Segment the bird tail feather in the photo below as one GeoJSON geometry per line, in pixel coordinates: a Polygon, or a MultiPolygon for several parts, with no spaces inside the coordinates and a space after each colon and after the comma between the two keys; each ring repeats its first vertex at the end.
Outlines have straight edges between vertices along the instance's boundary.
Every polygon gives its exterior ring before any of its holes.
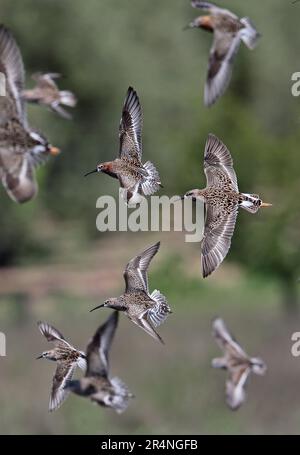
{"type": "Polygon", "coordinates": [[[256,46],[259,39],[261,35],[256,29],[249,18],[245,17],[240,20],[240,21],[244,26],[244,27],[241,31],[241,35],[240,35],[242,40],[249,49],[253,50],[256,46]]]}
{"type": "Polygon", "coordinates": [[[60,103],[67,106],[71,107],[75,107],[77,103],[77,100],[75,96],[72,92],[68,91],[60,91],[60,103]]]}
{"type": "Polygon", "coordinates": [[[146,171],[147,171],[147,175],[143,178],[143,180],[141,184],[142,190],[145,195],[150,195],[158,191],[159,187],[162,187],[159,174],[156,168],[153,164],[152,162],[148,161],[143,166],[146,171]]]}
{"type": "Polygon", "coordinates": [[[115,391],[113,398],[112,406],[118,413],[122,413],[127,408],[129,401],[129,399],[133,398],[134,396],[129,390],[127,386],[122,380],[117,377],[111,378],[111,382],[114,388],[114,393],[115,391]]]}

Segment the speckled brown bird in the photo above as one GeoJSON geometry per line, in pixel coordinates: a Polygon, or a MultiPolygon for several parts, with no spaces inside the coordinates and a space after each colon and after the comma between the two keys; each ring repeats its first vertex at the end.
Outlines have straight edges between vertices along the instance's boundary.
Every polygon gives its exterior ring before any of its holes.
{"type": "Polygon", "coordinates": [[[40,73],[36,73],[31,76],[36,81],[36,85],[33,89],[23,90],[22,95],[23,99],[28,102],[46,106],[64,118],[71,119],[72,117],[70,113],[63,109],[62,105],[70,107],[75,107],[77,103],[76,96],[72,92],[64,90],[60,91],[55,81],[62,76],[57,73],[48,73],[44,74],[40,73]]]}
{"type": "Polygon", "coordinates": [[[225,145],[215,136],[210,133],[206,143],[204,155],[204,170],[207,181],[207,186],[203,189],[195,189],[187,192],[182,198],[190,198],[204,202],[205,206],[205,223],[204,234],[201,247],[201,254],[202,274],[204,278],[211,274],[222,262],[226,256],[230,248],[231,240],[234,230],[239,206],[252,214],[256,213],[260,208],[272,206],[270,204],[264,203],[257,194],[240,193],[238,187],[237,178],[233,166],[233,161],[229,151],[225,145]]]}
{"type": "Polygon", "coordinates": [[[162,339],[155,330],[154,327],[158,326],[164,322],[171,311],[166,299],[157,289],[150,294],[149,290],[147,272],[150,263],[152,259],[157,252],[160,246],[160,241],[145,250],[140,254],[132,259],[128,263],[124,272],[124,277],[126,285],[125,293],[119,297],[108,299],[105,303],[98,306],[91,311],[105,307],[124,312],[132,322],[136,324],[154,338],[163,343],[162,339]]]}
{"type": "Polygon", "coordinates": [[[24,85],[24,67],[22,57],[19,49],[14,38],[9,30],[4,25],[0,25],[0,72],[5,76],[6,96],[0,96],[0,178],[9,196],[15,201],[21,203],[31,200],[37,194],[37,185],[35,175],[35,167],[46,160],[49,155],[56,155],[59,151],[56,147],[52,147],[44,136],[30,128],[27,122],[25,107],[21,95],[24,85]]]}
{"type": "Polygon", "coordinates": [[[208,11],[210,15],[206,15],[198,17],[189,24],[187,28],[201,28],[214,34],[214,39],[209,58],[209,65],[204,94],[204,102],[206,106],[210,106],[215,103],[217,99],[223,95],[229,84],[232,74],[232,68],[234,60],[242,40],[249,49],[253,50],[256,46],[260,35],[251,22],[249,18],[239,18],[229,10],[221,8],[212,3],[195,0],[190,3],[193,7],[208,11]]]}
{"type": "Polygon", "coordinates": [[[59,331],[49,324],[45,322],[38,322],[39,331],[44,335],[48,342],[54,342],[54,348],[43,352],[37,359],[45,358],[46,359],[57,362],[57,366],[53,381],[50,398],[49,407],[49,411],[53,411],[59,408],[68,396],[68,391],[64,388],[67,381],[71,379],[78,365],[84,371],[86,368],[86,358],[85,353],[76,349],[70,344],[65,339],[59,331]]]}
{"type": "Polygon", "coordinates": [[[119,180],[123,199],[129,204],[135,204],[140,202],[142,195],[148,196],[156,192],[162,186],[158,172],[153,164],[149,161],[142,165],[142,109],[136,91],[131,87],[129,87],[122,112],[122,116],[119,129],[119,136],[120,142],[119,157],[113,161],[106,162],[98,164],[97,168],[92,171],[87,173],[86,176],[93,173],[102,172],[107,174],[119,180]]]}
{"type": "Polygon", "coordinates": [[[87,370],[85,376],[78,380],[67,381],[65,389],[83,397],[89,398],[92,402],[104,407],[112,408],[119,413],[123,412],[127,408],[130,398],[133,398],[133,395],[128,389],[126,385],[117,377],[109,378],[109,367],[108,356],[111,345],[118,323],[118,312],[113,312],[104,324],[100,326],[91,340],[87,348],[87,370]]]}
{"type": "Polygon", "coordinates": [[[219,368],[227,370],[229,376],[226,382],[226,397],[228,406],[233,410],[235,410],[239,408],[245,400],[246,396],[245,391],[246,382],[251,372],[260,375],[264,375],[266,371],[266,365],[262,359],[249,357],[233,337],[228,331],[222,319],[218,318],[213,321],[213,335],[225,355],[221,358],[214,358],[211,365],[215,368],[219,368]]]}

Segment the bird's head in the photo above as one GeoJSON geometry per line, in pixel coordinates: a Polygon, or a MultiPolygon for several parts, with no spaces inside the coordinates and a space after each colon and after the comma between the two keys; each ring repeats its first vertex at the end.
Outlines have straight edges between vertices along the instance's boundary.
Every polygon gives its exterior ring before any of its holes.
{"type": "Polygon", "coordinates": [[[255,374],[262,375],[264,375],[266,372],[267,368],[265,363],[262,359],[258,358],[252,358],[251,360],[251,364],[252,370],[255,374]]]}
{"type": "Polygon", "coordinates": [[[182,197],[182,199],[192,199],[194,201],[199,200],[204,201],[204,197],[202,195],[201,190],[195,189],[194,189],[185,193],[182,197]]]}
{"type": "Polygon", "coordinates": [[[30,135],[32,142],[31,147],[32,153],[38,157],[38,156],[42,156],[44,154],[55,156],[59,154],[61,152],[58,148],[51,145],[44,136],[39,133],[35,132],[31,132],[30,135]]]}
{"type": "Polygon", "coordinates": [[[184,26],[184,30],[186,30],[194,28],[200,28],[205,29],[209,31],[213,31],[212,23],[211,18],[210,16],[200,16],[191,21],[185,28],[184,26]]]}
{"type": "Polygon", "coordinates": [[[91,312],[98,309],[103,308],[110,308],[115,310],[124,311],[125,309],[125,308],[122,297],[119,297],[115,298],[110,298],[106,300],[103,304],[99,305],[91,310],[89,311],[91,312]]]}
{"type": "Polygon", "coordinates": [[[36,358],[37,360],[40,359],[44,358],[46,359],[55,361],[55,360],[51,354],[51,351],[44,351],[41,355],[36,358]]]}
{"type": "Polygon", "coordinates": [[[98,173],[101,172],[114,176],[112,172],[111,165],[111,163],[110,162],[106,162],[98,164],[96,168],[89,172],[84,175],[87,176],[94,173],[98,173]]]}

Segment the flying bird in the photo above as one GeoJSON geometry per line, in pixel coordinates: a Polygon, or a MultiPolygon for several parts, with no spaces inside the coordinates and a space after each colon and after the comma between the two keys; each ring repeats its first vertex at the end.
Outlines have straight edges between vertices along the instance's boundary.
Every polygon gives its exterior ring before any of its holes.
{"type": "Polygon", "coordinates": [[[268,207],[273,204],[264,203],[257,194],[240,193],[238,187],[237,178],[233,166],[233,161],[229,151],[225,145],[215,136],[210,133],[206,143],[204,155],[204,171],[206,176],[207,184],[206,188],[202,189],[195,189],[187,192],[182,198],[190,198],[204,202],[205,206],[205,221],[204,234],[201,246],[201,260],[202,274],[204,278],[210,275],[222,262],[229,251],[238,213],[238,208],[240,207],[253,214],[257,213],[260,208],[268,207]]]}
{"type": "Polygon", "coordinates": [[[0,25],[0,72],[4,75],[5,81],[6,96],[0,96],[0,178],[9,196],[15,201],[21,203],[31,200],[37,194],[37,185],[35,175],[35,167],[46,160],[51,155],[58,155],[59,149],[51,145],[43,135],[30,128],[27,122],[26,111],[21,95],[24,85],[24,67],[22,57],[20,51],[12,34],[4,25],[0,25]]]}
{"type": "Polygon", "coordinates": [[[92,171],[87,173],[86,176],[93,173],[102,172],[107,174],[119,180],[122,196],[126,203],[131,204],[138,204],[141,200],[141,195],[147,196],[156,192],[162,186],[158,172],[154,165],[149,161],[142,165],[142,127],[143,117],[140,102],[136,91],[131,87],[129,87],[123,108],[119,131],[120,146],[119,151],[119,157],[112,161],[101,163],[92,171]]]}
{"type": "Polygon", "coordinates": [[[140,254],[129,261],[124,272],[124,277],[126,285],[125,292],[120,297],[108,299],[105,303],[98,306],[91,311],[105,307],[114,309],[125,313],[131,321],[140,327],[155,339],[163,343],[162,339],[155,329],[158,326],[164,322],[171,311],[166,299],[158,290],[154,290],[150,295],[149,289],[147,272],[150,262],[160,248],[160,241],[145,250],[140,254]]]}
{"type": "Polygon", "coordinates": [[[37,359],[44,358],[56,362],[57,364],[56,370],[53,379],[49,405],[49,411],[53,411],[59,408],[65,400],[69,393],[65,386],[68,380],[72,378],[77,366],[84,370],[86,369],[86,356],[84,352],[78,350],[66,341],[63,335],[59,331],[49,324],[45,322],[38,322],[38,327],[41,333],[44,335],[48,342],[52,342],[54,344],[54,348],[48,351],[44,351],[37,359]]]}
{"type": "Polygon", "coordinates": [[[22,95],[23,99],[28,102],[46,106],[64,118],[68,119],[72,118],[71,114],[65,110],[62,106],[75,107],[77,103],[76,96],[72,92],[64,90],[63,91],[59,90],[55,80],[61,77],[61,75],[57,73],[48,73],[44,74],[40,73],[36,73],[31,76],[36,82],[36,87],[28,90],[23,90],[22,95]]]}
{"type": "Polygon", "coordinates": [[[116,412],[121,413],[127,408],[129,400],[133,395],[129,391],[126,385],[117,377],[109,378],[109,365],[108,356],[111,345],[118,323],[118,312],[113,312],[104,324],[100,326],[89,343],[87,349],[87,368],[85,376],[77,380],[68,381],[65,386],[65,390],[70,391],[80,396],[88,398],[93,402],[104,407],[113,408],[116,412]]]}
{"type": "Polygon", "coordinates": [[[207,77],[204,94],[204,104],[209,107],[214,104],[225,92],[230,82],[233,64],[240,45],[241,41],[251,50],[255,48],[261,35],[257,31],[249,18],[245,17],[241,19],[230,11],[219,7],[212,3],[194,0],[191,3],[192,7],[208,11],[208,15],[199,16],[189,24],[186,28],[201,28],[214,34],[213,44],[210,52],[208,72],[207,77]]]}
{"type": "Polygon", "coordinates": [[[249,357],[228,331],[222,319],[218,318],[213,321],[213,335],[225,355],[221,358],[214,358],[211,365],[215,368],[220,368],[228,371],[228,378],[226,382],[226,396],[228,406],[233,410],[237,410],[246,399],[245,388],[248,378],[251,372],[260,375],[264,375],[266,372],[266,365],[262,359],[249,357]]]}

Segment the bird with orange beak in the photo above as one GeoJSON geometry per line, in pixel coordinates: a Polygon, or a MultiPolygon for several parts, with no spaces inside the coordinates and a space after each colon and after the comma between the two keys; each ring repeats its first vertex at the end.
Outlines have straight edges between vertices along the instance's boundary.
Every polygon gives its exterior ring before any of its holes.
{"type": "Polygon", "coordinates": [[[233,165],[233,161],[230,153],[227,147],[214,135],[210,134],[206,142],[204,154],[204,171],[206,176],[207,184],[205,188],[201,189],[194,189],[186,192],[182,199],[189,198],[196,201],[198,200],[204,203],[205,211],[205,218],[204,233],[201,245],[201,261],[202,275],[205,279],[218,268],[229,252],[237,218],[239,207],[255,215],[262,208],[271,207],[272,204],[263,202],[259,195],[255,194],[245,193],[239,191],[237,178],[233,165]]]}
{"type": "Polygon", "coordinates": [[[201,28],[214,34],[213,44],[210,52],[209,65],[204,94],[204,104],[209,107],[214,104],[225,92],[231,80],[233,63],[242,40],[249,49],[254,50],[260,35],[251,22],[249,18],[240,18],[228,10],[219,7],[211,3],[197,0],[191,2],[192,7],[207,11],[210,15],[205,15],[198,17],[189,24],[186,28],[201,28]]]}
{"type": "Polygon", "coordinates": [[[0,179],[8,194],[13,200],[19,203],[23,203],[32,199],[36,194],[38,189],[35,174],[35,167],[46,160],[51,155],[58,155],[59,149],[52,146],[44,136],[30,128],[27,121],[26,110],[21,95],[22,90],[24,86],[24,67],[22,57],[18,46],[11,32],[4,26],[0,24],[0,69],[5,78],[5,87],[6,95],[0,97],[0,179]]]}

